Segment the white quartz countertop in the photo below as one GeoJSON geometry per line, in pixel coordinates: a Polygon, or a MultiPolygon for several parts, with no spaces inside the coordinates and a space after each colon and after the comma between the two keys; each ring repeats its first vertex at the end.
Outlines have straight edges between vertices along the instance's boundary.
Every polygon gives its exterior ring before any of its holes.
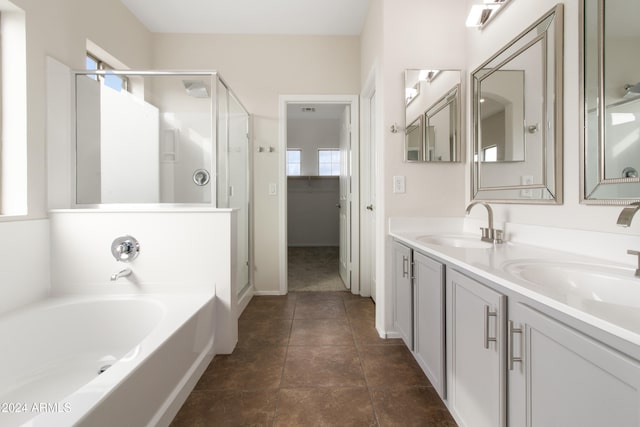
{"type": "MultiPolygon", "coordinates": [[[[529,299],[605,332],[599,339],[606,339],[608,333],[614,338],[609,344],[617,347],[620,339],[626,343],[624,351],[640,359],[640,297],[640,278],[634,277],[634,269],[628,264],[617,263],[606,259],[525,243],[521,241],[509,241],[509,236],[525,235],[532,230],[522,231],[518,225],[496,224],[496,228],[504,228],[506,233],[506,243],[494,245],[488,248],[472,248],[456,247],[426,243],[418,238],[427,235],[462,235],[480,237],[479,225],[486,226],[483,222],[461,218],[431,218],[422,220],[408,219],[390,219],[388,235],[423,253],[439,259],[451,267],[461,269],[529,299]],[[561,286],[549,283],[542,286],[512,273],[512,267],[525,264],[537,266],[543,273],[547,267],[551,271],[557,265],[575,267],[576,271],[597,274],[601,271],[613,270],[622,274],[623,280],[619,285],[619,296],[616,289],[601,289],[606,295],[600,297],[597,290],[581,288],[580,283],[561,286]]],[[[588,239],[589,236],[570,234],[573,240],[588,239]]],[[[620,236],[613,236],[614,244],[619,244],[620,236]]],[[[557,235],[558,231],[554,228],[549,235],[557,235]]],[[[545,234],[543,229],[537,234],[545,234]]],[[[560,239],[568,237],[560,235],[560,239]]]]}

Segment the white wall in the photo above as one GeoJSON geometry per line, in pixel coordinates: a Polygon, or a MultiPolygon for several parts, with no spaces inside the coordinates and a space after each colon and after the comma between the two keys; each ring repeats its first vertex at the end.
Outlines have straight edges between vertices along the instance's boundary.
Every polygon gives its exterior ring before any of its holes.
{"type": "MultiPolygon", "coordinates": [[[[289,246],[339,246],[339,212],[335,205],[339,202],[339,184],[337,178],[300,180],[295,178],[288,179],[287,196],[287,237],[289,246]]],[[[289,118],[287,122],[287,147],[301,149],[301,175],[307,175],[314,176],[318,175],[318,148],[339,149],[340,119],[311,119],[289,118]]]]}
{"type": "Polygon", "coordinates": [[[230,210],[202,209],[181,209],[162,210],[152,208],[148,210],[133,211],[65,210],[51,212],[51,289],[53,294],[78,293],[134,293],[142,290],[154,292],[216,292],[216,353],[231,353],[237,341],[237,290],[231,285],[236,283],[236,213],[230,210]],[[129,234],[140,242],[140,255],[130,263],[117,262],[111,254],[111,244],[115,238],[129,234]],[[133,275],[110,282],[111,275],[127,267],[132,269],[133,275]]]}
{"type": "MultiPolygon", "coordinates": [[[[461,68],[467,71],[463,82],[468,82],[468,74],[556,4],[553,0],[534,2],[513,2],[484,29],[464,28],[464,21],[473,1],[457,2],[373,0],[362,37],[362,82],[375,69],[377,95],[382,104],[380,112],[383,146],[378,158],[384,157],[383,177],[379,187],[384,201],[378,213],[381,225],[379,231],[384,236],[387,219],[394,216],[464,216],[464,206],[470,201],[470,149],[467,142],[466,162],[459,165],[402,164],[402,134],[389,134],[389,125],[402,122],[403,106],[403,91],[401,71],[406,68],[461,68]],[[400,195],[391,193],[391,178],[394,174],[407,176],[407,193],[400,195]]],[[[545,206],[518,204],[495,204],[494,209],[497,223],[501,221],[633,234],[638,235],[637,227],[625,230],[614,226],[620,207],[588,206],[579,204],[579,67],[578,12],[579,0],[565,1],[564,68],[564,185],[565,203],[560,206],[545,206]]],[[[383,333],[390,328],[391,310],[378,299],[378,329],[383,333]]],[[[388,264],[378,269],[378,290],[386,293],[386,300],[390,297],[390,277],[384,270],[388,264]]],[[[463,88],[466,108],[466,135],[470,133],[468,88],[463,88]]],[[[479,210],[472,215],[484,219],[485,214],[479,210]]],[[[381,250],[387,260],[388,248],[381,250]]]]}
{"type": "Polygon", "coordinates": [[[340,119],[305,119],[289,118],[287,121],[287,149],[301,149],[301,175],[318,175],[318,149],[322,148],[331,149],[339,149],[339,143],[340,119]]]}
{"type": "MultiPolygon", "coordinates": [[[[26,136],[27,164],[27,215],[20,217],[21,221],[0,217],[0,240],[5,243],[0,251],[5,251],[0,258],[0,291],[3,295],[0,305],[0,312],[23,305],[45,296],[49,289],[49,225],[46,219],[48,182],[46,160],[47,118],[46,57],[51,56],[73,68],[83,69],[87,38],[91,39],[132,67],[146,68],[150,66],[151,50],[151,35],[118,0],[90,0],[81,2],[73,0],[51,0],[44,2],[36,2],[28,0],[12,0],[15,5],[24,10],[26,30],[26,120],[28,124],[26,136]]],[[[58,135],[68,132],[69,126],[62,123],[63,129],[58,129],[58,135]]]]}
{"type": "MultiPolygon", "coordinates": [[[[323,36],[209,35],[155,34],[153,54],[154,60],[153,67],[161,69],[213,69],[218,70],[253,117],[253,147],[278,147],[278,95],[311,94],[358,94],[360,89],[359,37],[323,36]]],[[[253,163],[254,209],[256,213],[253,226],[255,250],[255,262],[254,281],[257,292],[278,292],[281,260],[275,246],[279,236],[279,217],[284,213],[279,210],[279,198],[283,196],[280,190],[276,196],[268,195],[269,183],[277,183],[280,165],[277,151],[258,153],[252,149],[253,163]]]]}
{"type": "MultiPolygon", "coordinates": [[[[464,163],[452,164],[403,163],[404,132],[390,133],[389,128],[394,123],[404,123],[405,108],[404,97],[404,69],[466,69],[465,53],[464,22],[468,10],[462,2],[442,2],[434,0],[373,0],[367,18],[362,36],[361,65],[363,86],[370,73],[375,72],[379,123],[378,164],[382,165],[378,178],[377,246],[378,250],[377,275],[377,329],[383,334],[392,330],[392,294],[390,272],[390,247],[386,237],[388,218],[396,216],[453,216],[462,214],[465,202],[464,197],[467,180],[464,163]],[[394,175],[406,176],[406,194],[392,194],[392,179],[394,175]]],[[[466,79],[462,80],[462,100],[467,96],[466,79]]]]}
{"type": "MultiPolygon", "coordinates": [[[[629,229],[623,229],[614,225],[621,208],[608,206],[588,206],[579,204],[579,86],[580,82],[579,69],[579,0],[567,0],[564,4],[564,118],[564,204],[560,206],[537,206],[518,204],[494,205],[495,221],[507,221],[528,224],[533,224],[630,234],[640,234],[640,229],[634,226],[629,229]]],[[[514,1],[483,30],[466,29],[468,58],[467,69],[472,70],[496,52],[524,29],[554,6],[556,2],[552,0],[543,0],[535,2],[514,1]]],[[[483,213],[479,211],[476,215],[480,217],[483,213]]],[[[472,2],[467,0],[468,9],[472,2]]]]}
{"type": "Polygon", "coordinates": [[[337,177],[318,179],[300,179],[288,178],[287,219],[287,232],[288,246],[339,246],[339,211],[336,205],[339,201],[339,181],[337,177]]]}
{"type": "Polygon", "coordinates": [[[100,151],[101,173],[101,203],[158,203],[160,190],[159,163],[159,111],[157,107],[143,101],[126,91],[116,91],[101,83],[100,88],[100,151]]]}
{"type": "Polygon", "coordinates": [[[35,220],[33,221],[18,221],[0,224],[0,285],[0,314],[46,296],[50,290],[49,281],[49,220],[35,220]]]}

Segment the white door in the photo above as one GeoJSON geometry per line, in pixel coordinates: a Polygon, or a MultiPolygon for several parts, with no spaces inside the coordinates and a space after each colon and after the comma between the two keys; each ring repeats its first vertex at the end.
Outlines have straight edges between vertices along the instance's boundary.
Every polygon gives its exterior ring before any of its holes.
{"type": "Polygon", "coordinates": [[[370,119],[369,126],[370,130],[369,147],[369,165],[368,194],[369,202],[367,206],[368,215],[367,213],[370,247],[370,257],[371,261],[370,270],[370,290],[372,299],[376,301],[376,214],[375,210],[376,206],[376,172],[377,168],[376,153],[376,97],[374,92],[370,102],[370,119]]]}
{"type": "Polygon", "coordinates": [[[339,201],[337,205],[339,212],[339,240],[340,244],[339,253],[339,270],[340,276],[347,289],[350,289],[351,282],[350,277],[351,248],[350,217],[351,207],[350,194],[351,190],[350,186],[351,164],[351,115],[350,106],[345,106],[340,122],[340,158],[341,164],[340,168],[339,201]]]}
{"type": "Polygon", "coordinates": [[[375,152],[376,148],[375,115],[375,92],[364,106],[364,127],[362,153],[362,181],[361,228],[361,295],[370,296],[375,302],[376,298],[376,216],[375,210],[376,206],[376,159],[375,152]]]}

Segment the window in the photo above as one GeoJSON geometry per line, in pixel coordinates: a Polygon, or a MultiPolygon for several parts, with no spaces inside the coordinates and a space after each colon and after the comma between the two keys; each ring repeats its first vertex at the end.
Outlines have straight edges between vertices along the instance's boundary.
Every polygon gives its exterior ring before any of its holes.
{"type": "Polygon", "coordinates": [[[486,162],[496,162],[497,160],[497,146],[494,145],[489,147],[483,148],[483,161],[486,162]]]}
{"type": "MultiPolygon", "coordinates": [[[[117,91],[125,90],[129,91],[129,82],[127,77],[113,74],[108,74],[103,76],[93,75],[87,76],[93,79],[102,81],[107,86],[117,91]]],[[[85,64],[87,70],[113,70],[113,67],[112,67],[88,52],[86,53],[85,64]]]]}
{"type": "Polygon", "coordinates": [[[337,149],[318,149],[319,156],[318,157],[319,161],[318,166],[319,176],[340,176],[340,151],[337,149]]]}
{"type": "Polygon", "coordinates": [[[301,176],[301,149],[287,149],[287,176],[301,176]]]}

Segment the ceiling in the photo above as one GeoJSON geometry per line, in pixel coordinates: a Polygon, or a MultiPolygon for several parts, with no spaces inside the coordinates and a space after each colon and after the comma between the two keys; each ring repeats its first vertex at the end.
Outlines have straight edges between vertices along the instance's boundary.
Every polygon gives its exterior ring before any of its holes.
{"type": "Polygon", "coordinates": [[[345,104],[329,104],[323,103],[317,104],[311,103],[305,104],[291,103],[287,105],[287,119],[310,119],[314,120],[319,119],[329,119],[336,120],[340,119],[345,108],[345,104]],[[308,111],[307,108],[313,108],[313,111],[308,111]]]}
{"type": "Polygon", "coordinates": [[[180,33],[250,34],[318,35],[360,35],[371,0],[179,0],[120,0],[151,32],[180,33]]]}

